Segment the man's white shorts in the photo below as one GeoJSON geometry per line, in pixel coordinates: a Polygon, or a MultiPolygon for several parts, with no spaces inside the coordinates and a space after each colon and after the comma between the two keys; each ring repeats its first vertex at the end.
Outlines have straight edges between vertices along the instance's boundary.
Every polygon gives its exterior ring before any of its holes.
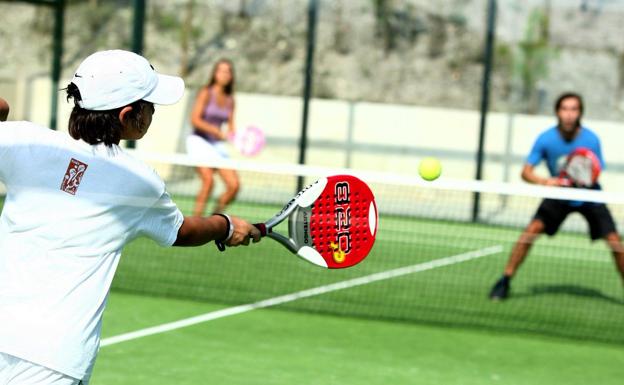
{"type": "Polygon", "coordinates": [[[46,367],[41,366],[14,356],[0,352],[0,385],[86,385],[86,382],[67,376],[46,367]]]}

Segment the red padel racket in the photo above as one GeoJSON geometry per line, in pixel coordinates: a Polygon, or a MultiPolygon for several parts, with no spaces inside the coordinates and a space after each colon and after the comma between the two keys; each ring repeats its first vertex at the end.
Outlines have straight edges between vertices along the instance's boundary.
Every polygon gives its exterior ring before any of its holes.
{"type": "Polygon", "coordinates": [[[561,184],[565,186],[584,187],[592,187],[597,181],[601,171],[601,162],[595,153],[587,148],[581,147],[578,148],[568,155],[566,162],[560,173],[561,184]]]}
{"type": "Polygon", "coordinates": [[[289,201],[281,211],[265,223],[254,224],[260,229],[262,236],[267,236],[279,242],[292,252],[307,261],[319,266],[333,269],[350,267],[360,262],[367,256],[375,241],[378,222],[377,210],[373,194],[368,185],[358,178],[348,175],[337,175],[320,179],[305,188],[289,201]],[[273,231],[274,227],[286,219],[288,217],[288,237],[273,231]]]}

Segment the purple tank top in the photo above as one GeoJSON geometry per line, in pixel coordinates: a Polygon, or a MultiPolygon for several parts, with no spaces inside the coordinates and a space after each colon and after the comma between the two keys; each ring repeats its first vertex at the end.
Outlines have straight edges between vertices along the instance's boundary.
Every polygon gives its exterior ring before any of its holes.
{"type": "MultiPolygon", "coordinates": [[[[205,121],[215,126],[220,127],[229,120],[230,115],[232,112],[232,100],[230,96],[226,97],[226,104],[223,108],[217,104],[216,97],[210,88],[209,90],[209,101],[205,107],[202,116],[205,121]]],[[[214,142],[217,140],[212,136],[195,128],[194,134],[202,137],[210,142],[214,142]]]]}

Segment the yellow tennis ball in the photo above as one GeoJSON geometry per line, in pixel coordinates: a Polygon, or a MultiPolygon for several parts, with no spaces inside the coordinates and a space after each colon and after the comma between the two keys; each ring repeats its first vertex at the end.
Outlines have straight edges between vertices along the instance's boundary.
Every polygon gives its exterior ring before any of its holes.
{"type": "Polygon", "coordinates": [[[419,175],[424,179],[428,181],[432,181],[436,179],[440,176],[442,169],[441,164],[439,160],[433,157],[425,157],[420,161],[418,169],[419,175]]]}

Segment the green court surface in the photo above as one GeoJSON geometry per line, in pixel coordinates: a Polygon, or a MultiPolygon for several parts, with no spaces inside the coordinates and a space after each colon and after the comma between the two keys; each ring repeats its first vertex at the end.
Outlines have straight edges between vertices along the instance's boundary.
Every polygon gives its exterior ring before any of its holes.
{"type": "MultiPolygon", "coordinates": [[[[198,248],[160,248],[147,239],[140,239],[126,247],[113,285],[113,289],[143,294],[198,300],[227,306],[254,302],[311,289],[346,283],[347,287],[281,304],[286,309],[373,319],[381,319],[515,332],[533,332],[546,335],[624,344],[624,291],[610,255],[603,243],[590,243],[585,234],[562,233],[552,238],[544,237],[538,241],[512,285],[512,299],[504,303],[493,303],[486,299],[490,287],[500,275],[511,248],[518,237],[519,229],[515,228],[385,215],[381,218],[375,246],[364,262],[349,269],[329,271],[303,262],[274,241],[266,240],[249,248],[238,247],[219,254],[213,244],[198,248]],[[377,280],[377,275],[389,274],[406,268],[414,271],[377,280]],[[431,261],[450,261],[445,266],[430,266],[431,261]],[[463,261],[453,259],[475,253],[477,257],[463,261]],[[362,284],[350,286],[354,279],[363,279],[362,284]]],[[[234,214],[256,221],[270,218],[280,207],[236,203],[231,209],[234,214]]],[[[189,201],[176,197],[184,211],[189,201]]]]}
{"type": "MultiPolygon", "coordinates": [[[[341,271],[325,271],[300,260],[269,239],[253,247],[230,249],[221,255],[212,244],[201,248],[163,249],[146,240],[139,240],[127,248],[119,269],[105,322],[104,337],[112,336],[221,309],[342,283],[411,266],[430,266],[406,274],[347,287],[279,304],[269,309],[257,309],[181,329],[102,347],[92,384],[316,384],[620,384],[624,374],[622,287],[608,252],[602,243],[590,243],[584,234],[566,233],[539,241],[514,284],[512,300],[495,304],[486,299],[491,284],[497,277],[520,230],[513,228],[386,215],[382,217],[375,249],[363,264],[341,271]],[[428,263],[495,247],[498,251],[432,268],[428,263]]],[[[279,208],[236,203],[231,212],[254,221],[268,218],[279,208]]],[[[184,211],[189,202],[177,197],[184,211]]]]}
{"type": "MultiPolygon", "coordinates": [[[[357,384],[567,384],[620,384],[624,375],[624,350],[619,346],[538,337],[425,326],[409,323],[377,321],[276,310],[257,310],[138,339],[101,347],[91,385],[154,384],[272,384],[346,385],[357,384]]],[[[222,306],[198,302],[113,293],[105,317],[103,335],[107,337],[216,310],[222,306]]]]}
{"type": "MultiPolygon", "coordinates": [[[[382,215],[374,249],[363,263],[345,270],[326,270],[304,262],[270,239],[249,247],[231,248],[220,254],[212,244],[196,248],[163,248],[144,238],[126,246],[116,275],[104,319],[103,340],[91,385],[140,384],[341,384],[620,384],[624,375],[624,290],[604,243],[590,243],[584,233],[560,233],[556,237],[539,239],[513,284],[512,299],[496,304],[486,298],[491,285],[498,278],[521,229],[514,227],[429,219],[397,215],[382,215]],[[254,304],[241,313],[162,333],[109,345],[109,337],[245,304],[254,304]]],[[[229,212],[253,221],[263,221],[279,210],[281,206],[236,202],[229,212]]],[[[189,211],[193,200],[184,196],[174,196],[183,213],[189,211]]]]}

